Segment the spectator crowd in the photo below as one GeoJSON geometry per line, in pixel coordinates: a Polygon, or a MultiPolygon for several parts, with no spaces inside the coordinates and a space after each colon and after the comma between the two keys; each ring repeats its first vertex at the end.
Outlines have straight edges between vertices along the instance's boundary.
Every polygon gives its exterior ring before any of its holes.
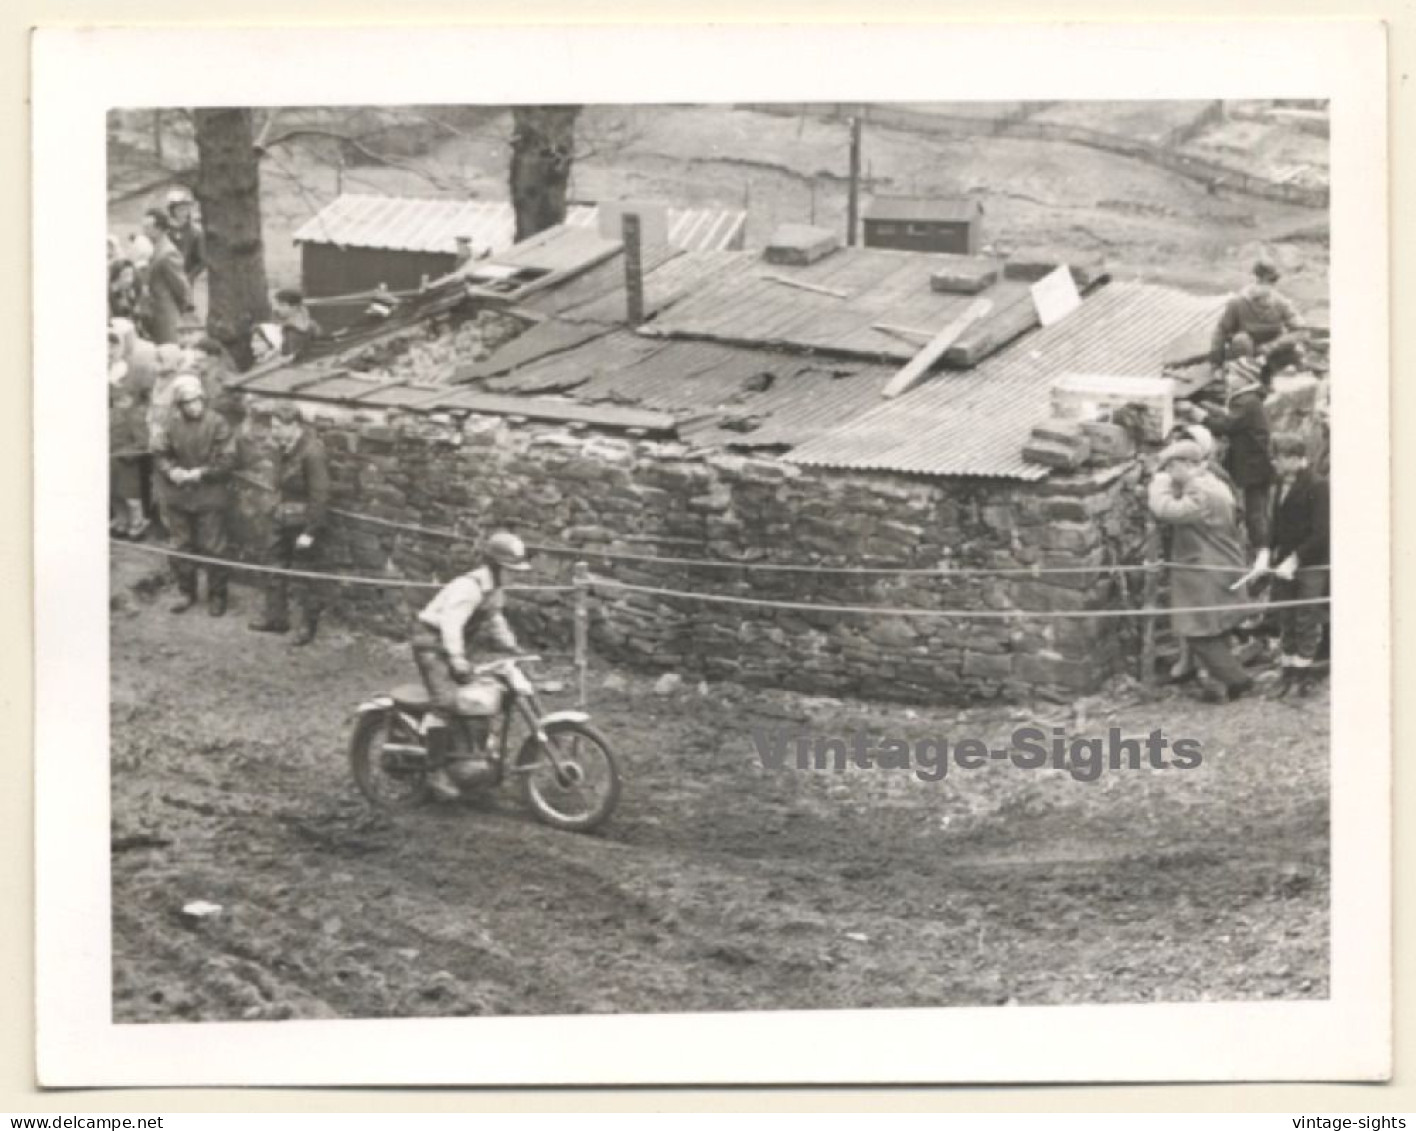
{"type": "MultiPolygon", "coordinates": [[[[1177,402],[1178,425],[1158,459],[1146,500],[1163,533],[1179,655],[1169,675],[1175,681],[1197,680],[1203,697],[1223,702],[1248,693],[1255,684],[1244,665],[1276,630],[1280,674],[1277,693],[1307,695],[1326,656],[1329,571],[1327,366],[1307,349],[1308,334],[1293,304],[1277,290],[1278,268],[1263,260],[1254,267],[1254,281],[1228,300],[1214,330],[1208,379],[1197,396],[1177,402]],[[1284,381],[1304,377],[1309,401],[1298,413],[1285,409],[1284,381]],[[1253,616],[1253,604],[1266,596],[1277,602],[1305,602],[1253,616]],[[1273,412],[1302,427],[1273,429],[1273,412]]],[[[225,615],[228,492],[234,478],[242,478],[253,425],[230,386],[239,371],[226,347],[205,333],[198,313],[207,270],[207,242],[190,193],[178,188],[168,195],[165,209],[149,209],[126,251],[110,236],[108,353],[113,536],[139,541],[160,526],[173,550],[212,561],[172,558],[180,614],[198,603],[198,565],[207,573],[208,611],[225,615]]],[[[304,572],[321,565],[329,482],[323,449],[293,404],[276,408],[266,434],[275,449],[274,532],[266,551],[267,563],[304,572]]],[[[248,345],[257,365],[302,358],[324,336],[297,289],[281,289],[272,296],[273,321],[254,325],[248,345]]],[[[286,577],[273,576],[256,631],[285,632],[292,628],[286,577]]],[[[322,602],[315,588],[303,588],[296,642],[313,640],[322,602]]],[[[386,320],[395,300],[376,294],[368,319],[386,320]]]]}
{"type": "MultiPolygon", "coordinates": [[[[110,534],[138,542],[159,530],[178,554],[170,562],[180,595],[171,612],[183,613],[198,603],[200,571],[207,575],[207,607],[212,616],[224,616],[228,608],[227,555],[230,489],[251,462],[252,423],[231,386],[241,373],[229,350],[204,330],[208,245],[190,192],[179,188],[168,194],[165,208],[149,208],[126,246],[114,236],[108,238],[108,356],[110,467],[110,534]]],[[[323,448],[293,406],[277,407],[269,431],[275,446],[276,533],[266,555],[272,562],[305,568],[318,564],[328,487],[323,448]]],[[[301,358],[322,335],[298,290],[284,289],[272,296],[275,321],[255,326],[250,344],[256,362],[301,358]]],[[[264,617],[251,627],[267,631],[289,630],[286,578],[274,576],[264,617]]],[[[316,593],[308,589],[302,602],[297,644],[313,640],[319,613],[316,593]]]]}
{"type": "Polygon", "coordinates": [[[1254,281],[1228,300],[1215,327],[1210,356],[1212,382],[1193,400],[1181,400],[1176,410],[1183,420],[1162,452],[1147,492],[1150,510],[1163,528],[1175,632],[1181,651],[1169,675],[1174,681],[1198,680],[1202,698],[1225,702],[1249,693],[1256,685],[1242,662],[1264,655],[1265,628],[1276,629],[1279,672],[1275,695],[1304,697],[1310,692],[1328,654],[1329,534],[1329,381],[1325,364],[1305,347],[1307,335],[1294,304],[1278,291],[1278,267],[1262,259],[1253,268],[1254,281]],[[1270,617],[1252,614],[1252,605],[1266,596],[1276,605],[1270,617]],[[1275,432],[1271,416],[1288,416],[1291,427],[1275,432]]]}

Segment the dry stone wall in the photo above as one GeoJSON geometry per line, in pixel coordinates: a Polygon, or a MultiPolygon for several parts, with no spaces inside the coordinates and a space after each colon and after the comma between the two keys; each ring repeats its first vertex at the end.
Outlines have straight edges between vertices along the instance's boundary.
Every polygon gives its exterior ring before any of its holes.
{"type": "MultiPolygon", "coordinates": [[[[1138,554],[1141,524],[1135,467],[1037,484],[805,470],[773,458],[691,449],[682,443],[624,439],[490,418],[402,417],[306,405],[328,450],[337,507],[393,522],[459,532],[474,539],[506,526],[532,543],[577,549],[578,555],[539,554],[533,582],[567,583],[577,555],[606,581],[779,603],[1017,613],[979,619],[826,613],[806,609],[707,602],[596,585],[590,602],[592,654],[644,668],[807,692],[922,702],[963,702],[986,698],[1066,700],[1093,689],[1116,669],[1129,650],[1135,620],[1029,618],[1027,611],[1086,610],[1135,601],[1106,566],[1138,554]],[[597,559],[597,551],[741,563],[719,567],[597,559]],[[922,575],[828,572],[843,567],[928,570],[922,575]],[[751,564],[807,566],[804,572],[748,569],[751,564]]],[[[335,569],[393,579],[446,580],[474,563],[474,546],[341,518],[331,524],[328,560],[335,569]]],[[[404,636],[427,591],[342,587],[336,606],[345,620],[388,635],[404,636]]],[[[570,649],[572,596],[529,592],[513,602],[509,615],[523,635],[541,648],[570,649]]],[[[249,554],[259,545],[271,497],[246,483],[237,502],[237,535],[249,554]]],[[[252,481],[269,475],[258,431],[247,437],[252,481]]]]}

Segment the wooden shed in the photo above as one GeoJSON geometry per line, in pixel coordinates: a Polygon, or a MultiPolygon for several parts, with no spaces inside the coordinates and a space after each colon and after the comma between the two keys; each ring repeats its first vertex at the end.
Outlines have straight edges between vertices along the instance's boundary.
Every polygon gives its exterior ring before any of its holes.
{"type": "Polygon", "coordinates": [[[925,252],[975,255],[982,244],[982,203],[965,199],[948,199],[897,198],[874,198],[867,206],[863,218],[863,244],[868,247],[925,252]]]}
{"type": "MultiPolygon", "coordinates": [[[[474,259],[502,253],[514,244],[515,215],[508,201],[404,198],[346,194],[331,202],[296,231],[294,239],[301,250],[302,287],[315,316],[325,330],[334,331],[354,323],[367,307],[369,294],[382,287],[395,293],[417,291],[424,282],[438,279],[458,268],[458,240],[466,240],[466,249],[474,259]]],[[[746,212],[710,209],[671,210],[667,211],[667,238],[675,246],[687,249],[740,248],[744,239],[746,212]]],[[[570,206],[565,223],[572,227],[596,227],[600,206],[583,204],[570,206]]]]}

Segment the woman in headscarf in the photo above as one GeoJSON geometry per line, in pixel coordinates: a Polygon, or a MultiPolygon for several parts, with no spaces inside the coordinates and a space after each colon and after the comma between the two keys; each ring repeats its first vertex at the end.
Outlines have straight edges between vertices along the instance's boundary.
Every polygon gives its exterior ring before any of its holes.
{"type": "Polygon", "coordinates": [[[1160,455],[1158,469],[1149,487],[1148,500],[1152,514],[1171,529],[1170,571],[1172,622],[1176,634],[1184,639],[1189,654],[1209,678],[1201,694],[1209,701],[1226,702],[1251,691],[1253,682],[1230,650],[1225,636],[1243,620],[1243,610],[1226,608],[1247,601],[1243,588],[1236,592],[1230,587],[1248,572],[1235,517],[1235,504],[1232,494],[1208,469],[1201,447],[1190,439],[1170,444],[1160,455]]]}

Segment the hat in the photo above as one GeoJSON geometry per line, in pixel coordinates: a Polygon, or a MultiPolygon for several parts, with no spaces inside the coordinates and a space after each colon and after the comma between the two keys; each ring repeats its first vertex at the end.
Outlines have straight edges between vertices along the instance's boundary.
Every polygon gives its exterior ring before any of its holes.
{"type": "Polygon", "coordinates": [[[155,352],[156,362],[158,370],[162,372],[171,372],[179,370],[182,366],[184,361],[184,352],[182,348],[174,343],[164,343],[157,346],[155,352]]]}
{"type": "Polygon", "coordinates": [[[193,197],[190,191],[184,187],[175,187],[167,194],[166,203],[169,208],[181,204],[190,204],[194,203],[193,197]]]}
{"type": "Polygon", "coordinates": [[[298,306],[304,304],[304,295],[300,290],[293,288],[283,288],[275,292],[274,299],[278,302],[284,305],[293,306],[298,306]]]}
{"type": "Polygon", "coordinates": [[[197,376],[183,373],[176,378],[172,387],[172,398],[174,403],[179,405],[188,401],[205,397],[205,393],[200,380],[197,376]]]}
{"type": "Polygon", "coordinates": [[[1280,279],[1280,273],[1276,265],[1267,259],[1259,259],[1253,266],[1252,270],[1256,279],[1262,282],[1275,283],[1280,279]]]}
{"type": "Polygon", "coordinates": [[[1204,463],[1204,456],[1199,444],[1192,440],[1179,440],[1169,445],[1161,451],[1158,460],[1158,467],[1163,469],[1176,460],[1185,460],[1198,463],[1204,463]]]}
{"type": "Polygon", "coordinates": [[[1208,459],[1213,452],[1215,444],[1213,435],[1209,429],[1200,424],[1188,423],[1182,425],[1176,429],[1176,442],[1190,441],[1197,445],[1204,459],[1208,459]]]}

